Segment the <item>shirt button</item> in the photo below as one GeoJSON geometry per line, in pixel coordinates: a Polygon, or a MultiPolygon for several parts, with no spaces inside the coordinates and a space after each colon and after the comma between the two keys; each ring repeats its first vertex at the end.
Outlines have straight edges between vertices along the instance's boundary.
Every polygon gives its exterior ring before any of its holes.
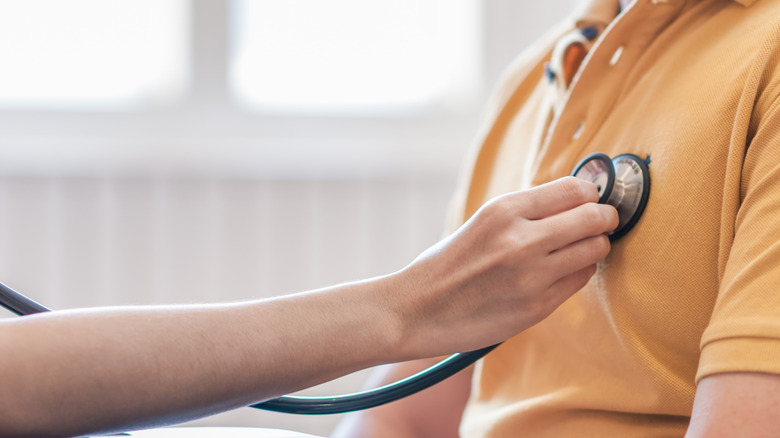
{"type": "Polygon", "coordinates": [[[574,133],[573,134],[572,138],[575,140],[579,139],[583,131],[585,126],[584,122],[580,122],[576,128],[574,133]]]}
{"type": "Polygon", "coordinates": [[[598,35],[599,31],[599,28],[594,26],[588,26],[584,27],[579,29],[579,30],[582,35],[589,41],[594,41],[598,35]]]}
{"type": "Polygon", "coordinates": [[[621,57],[623,52],[623,46],[621,46],[616,49],[611,58],[609,62],[610,65],[613,66],[617,64],[617,63],[621,57]]]}

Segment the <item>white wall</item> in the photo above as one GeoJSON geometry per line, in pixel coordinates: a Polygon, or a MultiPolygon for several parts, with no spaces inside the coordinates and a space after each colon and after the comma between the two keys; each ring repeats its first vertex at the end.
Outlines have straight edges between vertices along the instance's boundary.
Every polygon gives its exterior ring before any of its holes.
{"type": "MultiPolygon", "coordinates": [[[[316,119],[258,119],[232,113],[218,102],[184,114],[160,114],[156,117],[130,117],[130,124],[114,116],[0,111],[0,280],[54,308],[112,305],[237,300],[276,295],[388,272],[400,268],[438,238],[460,161],[478,123],[479,107],[455,120],[435,117],[382,120],[316,119]],[[287,134],[301,131],[307,125],[310,135],[286,139],[287,134]],[[146,151],[143,155],[133,154],[134,147],[146,151]]],[[[572,1],[484,0],[484,67],[486,83],[492,84],[503,67],[525,45],[566,13],[572,1]]],[[[278,427],[326,435],[339,417],[299,417],[242,409],[200,421],[193,424],[278,427]]],[[[326,387],[325,393],[357,390],[365,377],[365,372],[326,387]]],[[[213,89],[206,89],[198,95],[208,103],[213,89]]],[[[210,65],[207,58],[196,65],[210,65]]]]}

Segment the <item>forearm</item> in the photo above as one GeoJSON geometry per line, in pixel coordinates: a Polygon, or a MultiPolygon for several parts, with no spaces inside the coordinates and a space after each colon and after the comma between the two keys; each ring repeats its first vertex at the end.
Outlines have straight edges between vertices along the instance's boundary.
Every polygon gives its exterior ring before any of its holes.
{"type": "MultiPolygon", "coordinates": [[[[356,438],[361,437],[384,438],[420,438],[431,437],[452,438],[457,437],[462,412],[469,397],[472,372],[469,368],[434,386],[404,399],[372,409],[348,414],[330,438],[356,438]]],[[[379,386],[402,379],[434,364],[438,360],[420,360],[379,368],[372,376],[370,386],[379,386]]]]}
{"type": "Polygon", "coordinates": [[[0,369],[4,380],[0,394],[0,435],[74,434],[135,428],[178,422],[259,401],[293,391],[366,367],[393,360],[397,330],[393,316],[384,303],[393,282],[384,280],[330,289],[327,294],[315,293],[262,302],[214,306],[155,307],[55,313],[2,322],[4,326],[0,333],[0,369]]]}

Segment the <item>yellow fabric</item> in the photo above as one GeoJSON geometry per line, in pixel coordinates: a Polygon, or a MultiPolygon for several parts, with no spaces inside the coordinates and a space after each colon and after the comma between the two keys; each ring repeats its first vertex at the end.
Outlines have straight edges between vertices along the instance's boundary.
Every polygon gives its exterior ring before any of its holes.
{"type": "MultiPolygon", "coordinates": [[[[581,17],[574,16],[528,50],[510,70],[490,108],[451,217],[452,225],[462,222],[490,197],[568,175],[577,162],[590,153],[649,155],[652,184],[647,210],[634,229],[616,243],[590,283],[546,320],[506,342],[477,366],[471,397],[460,428],[463,438],[684,436],[698,380],[710,374],[734,371],[780,372],[780,90],[780,0],[637,0],[608,25],[584,60],[569,90],[557,95],[543,72],[557,38],[568,33],[581,17]]],[[[608,10],[619,0],[602,0],[610,3],[586,10],[608,10]]]]}

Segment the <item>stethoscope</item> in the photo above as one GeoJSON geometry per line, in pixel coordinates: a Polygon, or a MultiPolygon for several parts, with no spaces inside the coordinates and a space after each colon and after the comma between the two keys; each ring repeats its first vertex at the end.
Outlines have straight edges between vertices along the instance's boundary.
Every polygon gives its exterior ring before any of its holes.
{"type": "MultiPolygon", "coordinates": [[[[486,355],[500,344],[477,350],[452,355],[433,366],[402,380],[374,389],[351,394],[327,397],[284,396],[253,405],[253,408],[286,413],[303,414],[336,414],[372,408],[406,397],[436,384],[461,371],[486,355]]],[[[594,153],[586,157],[575,166],[572,176],[598,184],[599,202],[613,205],[619,213],[619,226],[609,235],[612,241],[624,236],[637,222],[644,211],[648,198],[650,186],[648,162],[633,154],[623,154],[612,159],[603,153],[594,153]]],[[[44,306],[0,283],[0,305],[20,316],[50,311],[44,306]]]]}

